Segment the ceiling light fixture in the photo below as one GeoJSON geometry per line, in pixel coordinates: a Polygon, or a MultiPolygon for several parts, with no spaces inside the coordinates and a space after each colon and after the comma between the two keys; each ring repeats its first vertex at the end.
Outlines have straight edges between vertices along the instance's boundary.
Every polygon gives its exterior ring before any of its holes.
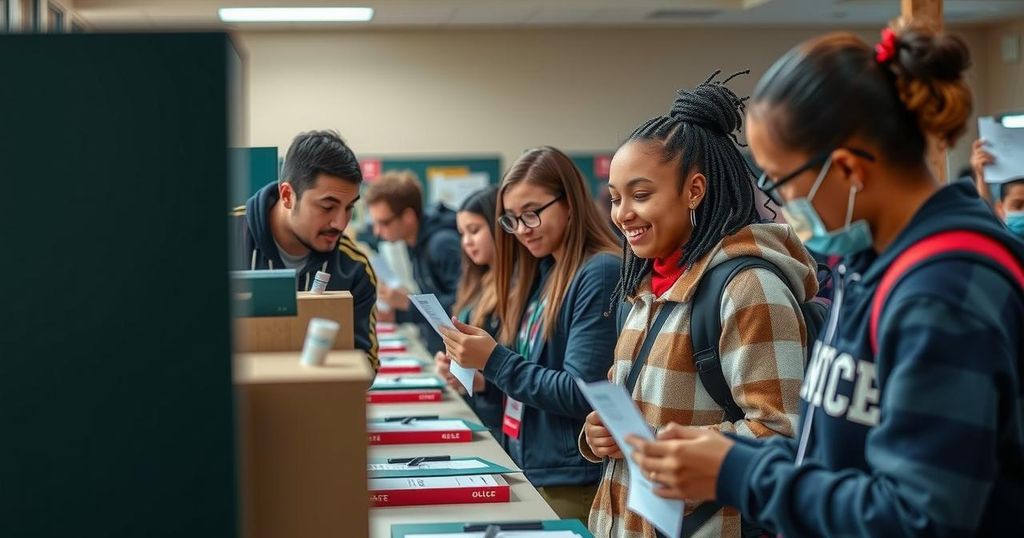
{"type": "Polygon", "coordinates": [[[309,8],[276,8],[222,8],[217,11],[222,22],[364,22],[369,21],[373,18],[374,12],[373,8],[357,7],[341,7],[329,8],[325,7],[309,8]]]}
{"type": "Polygon", "coordinates": [[[1000,119],[1003,126],[1007,128],[1024,128],[1024,114],[1009,114],[1001,117],[1000,119]]]}

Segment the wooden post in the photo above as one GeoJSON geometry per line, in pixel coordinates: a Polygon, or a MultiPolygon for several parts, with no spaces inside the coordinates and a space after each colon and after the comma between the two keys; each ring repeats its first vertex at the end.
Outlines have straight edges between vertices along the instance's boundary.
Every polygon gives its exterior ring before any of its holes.
{"type": "MultiPolygon", "coordinates": [[[[938,32],[943,30],[943,0],[901,0],[902,19],[906,22],[912,22],[924,25],[938,32]]],[[[948,148],[944,148],[937,138],[928,135],[928,146],[927,161],[934,176],[942,183],[947,182],[947,173],[946,156],[948,148]]]]}
{"type": "Polygon", "coordinates": [[[923,23],[937,31],[941,31],[943,27],[943,0],[901,0],[901,12],[903,18],[908,21],[923,23]]]}

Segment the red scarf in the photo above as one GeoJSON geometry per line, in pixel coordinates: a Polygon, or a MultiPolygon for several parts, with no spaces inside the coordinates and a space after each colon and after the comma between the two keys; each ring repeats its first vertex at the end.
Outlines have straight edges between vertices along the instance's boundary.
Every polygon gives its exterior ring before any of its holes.
{"type": "Polygon", "coordinates": [[[653,263],[651,278],[651,282],[652,290],[655,296],[659,297],[667,291],[678,279],[683,273],[686,268],[679,265],[683,254],[682,249],[678,249],[672,254],[665,258],[656,258],[653,263]]]}

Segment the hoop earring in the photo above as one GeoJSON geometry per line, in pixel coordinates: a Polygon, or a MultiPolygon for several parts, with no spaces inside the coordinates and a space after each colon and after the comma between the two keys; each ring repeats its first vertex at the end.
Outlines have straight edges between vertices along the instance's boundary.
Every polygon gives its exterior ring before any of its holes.
{"type": "Polygon", "coordinates": [[[694,208],[690,207],[690,213],[689,217],[690,219],[691,227],[695,229],[697,224],[696,223],[696,219],[695,212],[694,208]]]}

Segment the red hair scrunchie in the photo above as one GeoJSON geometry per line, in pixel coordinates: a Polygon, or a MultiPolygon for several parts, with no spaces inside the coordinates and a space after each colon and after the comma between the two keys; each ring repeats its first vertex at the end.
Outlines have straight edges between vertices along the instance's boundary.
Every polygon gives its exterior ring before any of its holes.
{"type": "Polygon", "coordinates": [[[897,37],[894,31],[889,28],[885,28],[881,33],[882,40],[874,46],[876,63],[884,64],[890,62],[895,56],[897,49],[897,37]]]}

